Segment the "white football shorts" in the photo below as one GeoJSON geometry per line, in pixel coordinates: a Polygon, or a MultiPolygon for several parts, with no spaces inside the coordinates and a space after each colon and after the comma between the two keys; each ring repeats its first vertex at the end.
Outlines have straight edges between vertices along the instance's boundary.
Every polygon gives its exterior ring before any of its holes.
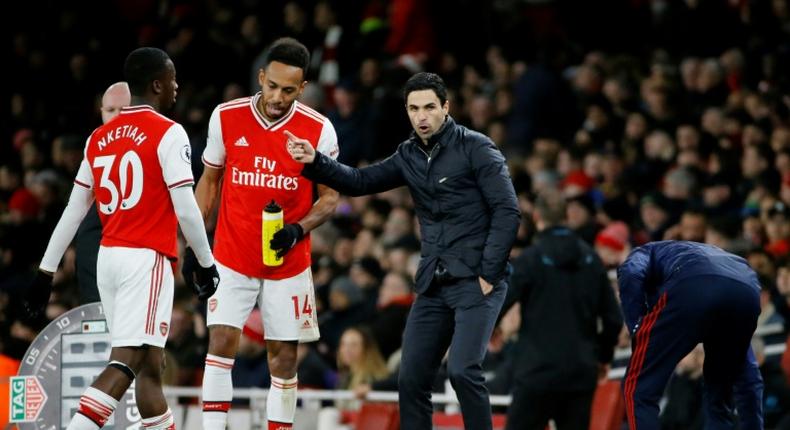
{"type": "Polygon", "coordinates": [[[263,322],[264,336],[265,340],[294,341],[304,343],[316,341],[320,336],[315,309],[314,287],[310,268],[293,277],[279,280],[273,280],[249,277],[216,262],[220,278],[218,289],[208,300],[207,325],[225,325],[242,329],[257,301],[260,308],[263,322]]]}
{"type": "Polygon", "coordinates": [[[165,346],[170,326],[174,289],[174,280],[171,262],[162,254],[146,248],[109,247],[101,246],[98,253],[97,264],[97,279],[98,289],[111,336],[112,347],[123,347],[149,345],[159,347],[165,346]]]}

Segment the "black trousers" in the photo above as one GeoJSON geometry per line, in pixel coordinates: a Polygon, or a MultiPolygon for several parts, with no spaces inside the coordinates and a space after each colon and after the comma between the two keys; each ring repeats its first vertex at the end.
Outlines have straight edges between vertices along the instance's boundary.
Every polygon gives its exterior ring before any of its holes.
{"type": "Polygon", "coordinates": [[[549,420],[553,419],[556,425],[557,430],[588,430],[594,390],[573,392],[535,389],[524,385],[517,385],[514,390],[512,403],[508,410],[507,425],[507,430],[545,430],[549,420]]]}
{"type": "Polygon", "coordinates": [[[76,275],[79,288],[79,303],[83,304],[100,301],[100,297],[98,291],[96,274],[97,270],[97,260],[102,232],[102,227],[95,204],[93,204],[80,225],[77,234],[75,242],[76,254],[76,275]]]}
{"type": "Polygon", "coordinates": [[[458,397],[466,429],[492,430],[491,411],[488,391],[485,386],[481,365],[498,315],[502,307],[507,289],[507,284],[501,281],[487,297],[483,295],[477,277],[457,280],[448,285],[434,286],[418,296],[409,314],[404,335],[399,381],[400,423],[402,429],[417,430],[432,430],[432,404],[430,398],[431,388],[442,359],[449,346],[447,370],[450,381],[458,397]]]}

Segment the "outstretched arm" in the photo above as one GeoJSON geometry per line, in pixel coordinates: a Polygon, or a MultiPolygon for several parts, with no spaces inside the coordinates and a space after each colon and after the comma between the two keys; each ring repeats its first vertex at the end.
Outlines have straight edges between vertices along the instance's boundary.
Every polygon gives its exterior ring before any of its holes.
{"type": "Polygon", "coordinates": [[[384,160],[369,166],[359,169],[344,165],[315,150],[309,141],[297,137],[286,130],[285,133],[288,138],[288,150],[294,160],[305,164],[302,174],[313,181],[324,184],[346,195],[355,196],[378,193],[404,185],[406,184],[401,171],[401,159],[399,151],[384,160]]]}

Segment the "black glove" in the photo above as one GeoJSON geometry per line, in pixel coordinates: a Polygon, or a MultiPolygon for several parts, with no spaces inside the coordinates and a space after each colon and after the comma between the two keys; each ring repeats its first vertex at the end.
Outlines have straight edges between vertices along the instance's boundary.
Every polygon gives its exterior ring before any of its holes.
{"type": "Polygon", "coordinates": [[[216,266],[214,264],[207,268],[199,267],[195,273],[194,289],[200,300],[204,300],[209,298],[216,292],[220,278],[216,266]]]}
{"type": "Polygon", "coordinates": [[[205,268],[201,267],[191,247],[186,247],[184,255],[184,259],[182,267],[182,274],[188,286],[190,286],[198,296],[200,300],[204,300],[213,295],[217,288],[219,280],[219,276],[215,265],[205,268]]]}
{"type": "Polygon", "coordinates": [[[35,278],[24,294],[23,303],[24,319],[28,321],[35,321],[40,319],[45,313],[49,300],[52,288],[53,275],[38,270],[35,278]]]}
{"type": "Polygon", "coordinates": [[[270,243],[271,250],[277,250],[276,257],[281,258],[304,236],[304,231],[301,225],[297,223],[293,224],[287,224],[281,229],[274,234],[270,243]]]}

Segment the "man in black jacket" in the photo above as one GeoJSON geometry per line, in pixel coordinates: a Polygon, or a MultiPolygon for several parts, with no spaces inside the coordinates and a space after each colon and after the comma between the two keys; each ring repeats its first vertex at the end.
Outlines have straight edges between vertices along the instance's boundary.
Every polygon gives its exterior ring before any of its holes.
{"type": "Polygon", "coordinates": [[[516,301],[520,301],[522,322],[515,350],[518,359],[514,365],[514,393],[507,421],[507,430],[544,430],[549,419],[553,419],[558,430],[576,429],[587,430],[589,423],[591,403],[598,379],[606,375],[623,322],[613,289],[609,284],[604,267],[592,248],[561,223],[565,220],[565,202],[559,192],[549,195],[542,195],[537,199],[533,216],[539,232],[534,245],[523,252],[514,262],[515,268],[503,310],[507,311],[516,301]]]}
{"type": "Polygon", "coordinates": [[[401,428],[416,430],[432,429],[430,391],[432,382],[443,357],[449,346],[448,371],[450,380],[458,396],[466,429],[492,429],[490,403],[481,368],[487,344],[507,290],[506,277],[507,259],[519,226],[519,213],[516,197],[504,157],[488,137],[456,124],[448,114],[449,106],[445,84],[439,76],[431,73],[418,73],[408,80],[404,89],[407,112],[415,132],[389,158],[360,170],[345,166],[317,153],[312,142],[290,135],[287,146],[295,160],[306,163],[302,174],[315,182],[325,184],[345,194],[354,196],[377,193],[405,185],[409,187],[421,225],[422,256],[416,276],[415,287],[418,296],[409,315],[405,331],[399,378],[401,428]]]}

